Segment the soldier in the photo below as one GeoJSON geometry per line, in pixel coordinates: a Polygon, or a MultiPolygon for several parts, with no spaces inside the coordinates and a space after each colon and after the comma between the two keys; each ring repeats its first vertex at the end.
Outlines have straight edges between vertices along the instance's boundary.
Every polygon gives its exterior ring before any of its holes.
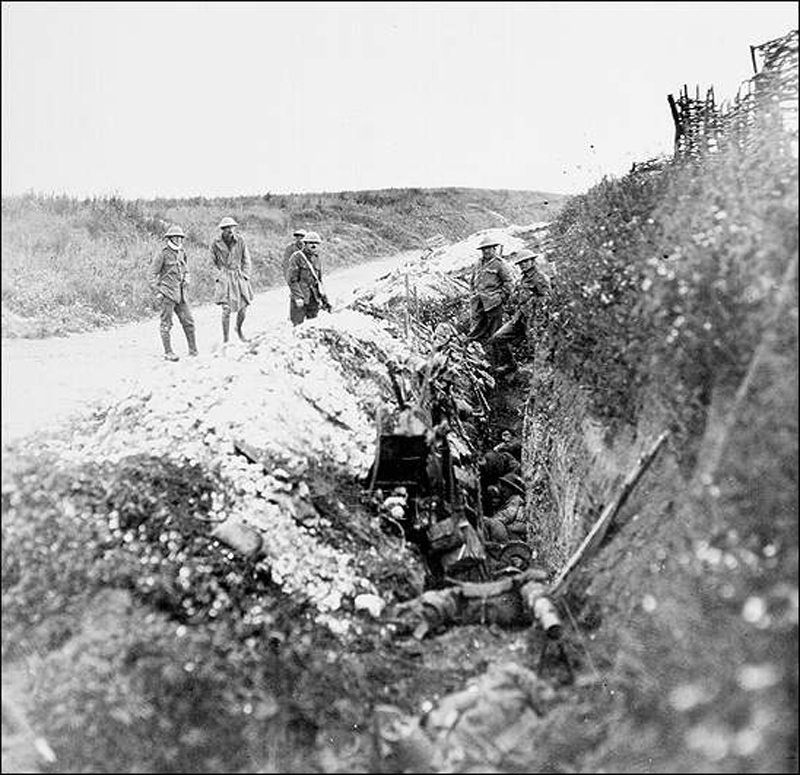
{"type": "Polygon", "coordinates": [[[490,356],[498,374],[508,373],[517,368],[510,348],[506,342],[489,344],[491,337],[503,325],[503,307],[512,290],[513,280],[511,271],[507,263],[498,253],[499,240],[490,236],[484,236],[477,246],[482,252],[481,262],[473,271],[470,282],[471,297],[470,307],[472,326],[467,338],[475,340],[488,347],[490,356]]]}
{"type": "Polygon", "coordinates": [[[154,258],[151,264],[151,286],[156,296],[155,300],[160,310],[160,331],[166,360],[178,362],[179,356],[173,352],[170,339],[173,312],[176,314],[183,328],[188,345],[188,354],[193,357],[198,355],[195,338],[195,326],[187,298],[187,289],[189,278],[186,255],[183,245],[185,234],[178,226],[172,226],[164,235],[167,244],[154,258]]]}
{"type": "Polygon", "coordinates": [[[322,268],[318,253],[318,247],[321,239],[318,233],[310,231],[303,238],[303,248],[294,252],[290,258],[288,272],[288,283],[290,291],[290,319],[295,327],[307,319],[315,318],[319,311],[320,306],[330,311],[330,306],[322,284],[322,268]]]}
{"type": "Polygon", "coordinates": [[[224,217],[219,225],[221,236],[211,244],[211,260],[218,273],[215,282],[215,302],[222,307],[223,344],[229,342],[230,313],[236,311],[236,331],[241,341],[248,341],[243,332],[243,323],[245,319],[247,306],[252,302],[253,294],[250,278],[252,263],[248,248],[244,240],[234,231],[238,224],[232,217],[224,217]]]}
{"type": "Polygon", "coordinates": [[[512,296],[511,303],[516,309],[511,318],[490,337],[489,342],[490,346],[504,346],[510,349],[511,345],[520,343],[524,338],[527,331],[529,322],[535,313],[536,307],[550,292],[550,282],[546,275],[541,272],[536,264],[536,255],[530,249],[523,249],[514,257],[514,262],[522,272],[522,279],[518,288],[512,296]]]}
{"type": "Polygon", "coordinates": [[[497,542],[504,543],[510,540],[525,540],[527,536],[527,525],[525,513],[525,488],[523,480],[518,474],[510,473],[500,477],[496,486],[498,494],[494,510],[484,521],[490,540],[497,542]]]}
{"type": "Polygon", "coordinates": [[[501,431],[499,443],[492,448],[494,452],[502,453],[506,452],[514,457],[517,461],[521,463],[522,443],[519,438],[515,437],[514,433],[509,428],[505,428],[501,431]]]}
{"type": "Polygon", "coordinates": [[[289,279],[289,266],[292,254],[297,251],[303,249],[303,239],[306,235],[306,231],[302,229],[296,229],[293,233],[294,241],[285,248],[282,263],[282,268],[285,281],[288,283],[289,279]]]}

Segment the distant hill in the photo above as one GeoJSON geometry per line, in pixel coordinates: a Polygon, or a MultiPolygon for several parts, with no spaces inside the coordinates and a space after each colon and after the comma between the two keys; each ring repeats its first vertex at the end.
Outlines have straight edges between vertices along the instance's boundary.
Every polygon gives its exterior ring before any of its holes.
{"type": "Polygon", "coordinates": [[[409,249],[424,248],[426,239],[438,234],[455,241],[483,228],[552,220],[569,197],[545,192],[454,188],[422,189],[414,188],[213,198],[126,200],[114,198],[75,199],[63,196],[35,196],[7,197],[2,200],[2,288],[3,336],[47,336],[134,320],[153,313],[147,283],[147,263],[162,244],[161,236],[168,225],[179,224],[187,233],[186,247],[194,278],[194,302],[210,301],[213,282],[207,247],[218,232],[217,224],[225,214],[236,218],[254,256],[254,285],[257,291],[282,282],[279,259],[295,228],[313,229],[323,236],[322,255],[328,269],[356,264],[409,249]]]}

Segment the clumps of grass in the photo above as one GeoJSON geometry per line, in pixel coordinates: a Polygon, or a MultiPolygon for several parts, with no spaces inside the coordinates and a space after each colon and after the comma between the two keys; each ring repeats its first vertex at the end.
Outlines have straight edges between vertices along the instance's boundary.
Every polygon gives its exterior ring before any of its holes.
{"type": "MultiPolygon", "coordinates": [[[[659,400],[674,415],[674,430],[687,439],[703,433],[706,411],[714,390],[733,390],[739,384],[769,324],[787,272],[797,252],[797,165],[782,134],[764,131],[746,154],[734,146],[697,164],[666,163],[659,171],[635,171],[619,180],[606,180],[568,203],[553,225],[554,249],[552,257],[558,267],[548,310],[533,335],[545,343],[551,361],[591,391],[594,413],[607,420],[635,424],[645,401],[659,400]]],[[[796,314],[796,293],[785,309],[786,316],[796,314]]]]}
{"type": "Polygon", "coordinates": [[[149,285],[149,263],[162,246],[161,236],[167,226],[178,222],[187,233],[186,248],[192,279],[190,298],[195,304],[212,301],[215,274],[209,256],[209,245],[218,235],[216,225],[223,214],[231,215],[238,220],[253,257],[252,281],[256,290],[283,284],[281,259],[293,227],[312,227],[325,237],[324,264],[327,271],[423,246],[425,238],[440,232],[457,239],[488,225],[486,211],[497,211],[518,223],[549,219],[564,198],[531,192],[476,191],[467,189],[389,189],[376,191],[278,195],[207,199],[202,197],[129,201],[116,197],[79,200],[61,196],[51,197],[29,195],[2,199],[2,299],[5,336],[44,336],[67,333],[145,318],[154,313],[149,285]],[[472,211],[466,204],[475,202],[480,206],[472,211]]]}

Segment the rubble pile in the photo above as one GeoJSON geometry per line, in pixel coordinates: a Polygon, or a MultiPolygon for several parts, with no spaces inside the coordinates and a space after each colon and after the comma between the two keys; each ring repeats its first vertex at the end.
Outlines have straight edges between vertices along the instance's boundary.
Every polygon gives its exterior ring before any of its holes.
{"type": "MultiPolygon", "coordinates": [[[[222,543],[261,562],[287,593],[303,595],[322,612],[338,611],[344,598],[376,592],[373,584],[358,573],[353,555],[328,545],[319,535],[327,520],[315,511],[305,479],[311,461],[346,481],[361,480],[367,473],[375,455],[374,405],[391,390],[385,366],[387,360],[403,364],[413,357],[404,342],[391,336],[384,322],[347,310],[331,315],[324,314],[296,329],[286,326],[255,336],[247,346],[229,350],[223,355],[182,362],[180,368],[164,367],[164,382],[156,390],[136,392],[109,408],[101,424],[77,430],[68,442],[53,440],[64,465],[93,461],[116,462],[132,455],[143,454],[207,466],[220,474],[228,489],[217,496],[211,512],[220,521],[215,533],[222,543]],[[256,454],[241,455],[242,442],[256,454]]],[[[413,565],[413,560],[398,555],[398,561],[413,565]]]]}

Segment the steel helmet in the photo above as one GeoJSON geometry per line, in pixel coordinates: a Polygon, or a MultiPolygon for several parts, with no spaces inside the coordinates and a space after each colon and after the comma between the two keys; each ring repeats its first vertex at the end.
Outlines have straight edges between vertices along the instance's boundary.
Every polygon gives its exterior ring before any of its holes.
{"type": "Polygon", "coordinates": [[[172,226],[163,234],[164,238],[175,237],[186,237],[186,235],[183,231],[179,226],[172,226]]]}
{"type": "Polygon", "coordinates": [[[303,237],[303,242],[308,243],[319,243],[322,241],[320,236],[317,232],[309,231],[303,237]]]}
{"type": "Polygon", "coordinates": [[[477,245],[477,249],[482,249],[486,247],[502,245],[501,244],[500,240],[495,237],[488,235],[483,236],[477,245]]]}
{"type": "Polygon", "coordinates": [[[499,478],[499,482],[505,485],[510,489],[521,495],[525,495],[525,485],[524,481],[520,475],[515,473],[509,473],[499,478]]]}
{"type": "Polygon", "coordinates": [[[521,264],[529,261],[536,258],[536,254],[530,249],[524,248],[516,253],[513,258],[513,263],[517,264],[521,264]]]}
{"type": "Polygon", "coordinates": [[[223,228],[231,226],[238,226],[238,224],[232,217],[226,216],[221,221],[218,228],[222,229],[223,228]]]}
{"type": "Polygon", "coordinates": [[[305,237],[307,233],[305,230],[301,229],[295,229],[292,234],[296,237],[305,237]]]}

